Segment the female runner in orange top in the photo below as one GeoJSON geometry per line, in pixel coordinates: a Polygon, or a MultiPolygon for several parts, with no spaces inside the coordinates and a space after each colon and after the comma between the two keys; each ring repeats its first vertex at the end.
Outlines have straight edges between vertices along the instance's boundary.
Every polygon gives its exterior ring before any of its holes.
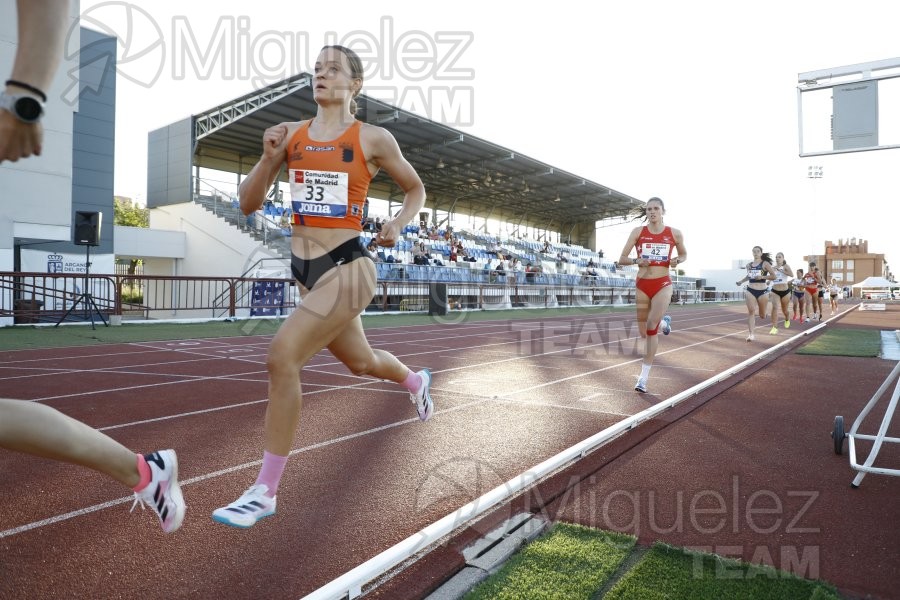
{"type": "Polygon", "coordinates": [[[263,156],[240,185],[240,204],[245,215],[258,209],[283,165],[287,165],[292,201],[292,272],[305,291],[300,306],[282,323],[268,351],[269,397],[265,421],[265,452],[257,481],[236,501],[213,512],[213,520],[244,529],[275,513],[277,488],[290,452],[301,409],[301,368],[324,347],[356,374],[391,380],[406,387],[422,421],[429,419],[434,409],[430,394],[431,376],[427,368],[415,374],[390,353],[370,348],[359,316],[375,295],[376,265],[360,239],[369,180],[383,168],[405,194],[401,211],[383,226],[375,238],[378,245],[390,247],[397,241],[401,228],[418,215],[426,200],[422,180],[403,156],[395,139],[387,130],[355,120],[356,98],[363,84],[363,65],[355,52],[340,46],[325,46],[316,60],[313,93],[319,109],[312,120],[280,123],[263,133],[263,156]]]}
{"type": "Polygon", "coordinates": [[[662,200],[654,197],[647,202],[645,209],[647,224],[632,231],[618,261],[620,265],[635,265],[639,267],[636,279],[636,306],[639,331],[645,342],[645,349],[641,372],[634,390],[645,393],[649,374],[658,346],[657,334],[661,326],[665,336],[671,331],[670,318],[665,313],[670,305],[673,289],[668,270],[686,261],[687,253],[681,232],[664,224],[665,207],[662,200]],[[636,250],[637,258],[629,258],[632,249],[636,250]],[[678,254],[672,258],[672,250],[677,248],[678,254]]]}

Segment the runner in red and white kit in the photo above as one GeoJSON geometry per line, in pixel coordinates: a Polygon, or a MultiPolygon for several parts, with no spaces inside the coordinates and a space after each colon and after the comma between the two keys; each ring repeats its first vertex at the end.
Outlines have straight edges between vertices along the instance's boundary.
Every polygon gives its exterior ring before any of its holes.
{"type": "Polygon", "coordinates": [[[818,287],[822,282],[816,266],[816,262],[809,262],[809,269],[803,277],[803,284],[806,292],[807,314],[805,321],[807,322],[813,319],[819,319],[821,314],[821,303],[818,293],[818,287]]]}
{"type": "Polygon", "coordinates": [[[670,303],[673,289],[668,270],[686,261],[687,254],[681,231],[665,225],[663,221],[665,210],[663,200],[653,197],[646,203],[645,210],[647,224],[632,231],[618,261],[620,265],[635,265],[639,267],[636,279],[636,306],[639,331],[645,342],[645,349],[641,372],[634,390],[645,393],[649,374],[658,346],[657,334],[661,326],[665,336],[671,331],[669,315],[664,315],[670,303]],[[628,257],[632,249],[636,250],[637,258],[628,257]],[[678,254],[672,258],[672,250],[677,248],[678,254]]]}

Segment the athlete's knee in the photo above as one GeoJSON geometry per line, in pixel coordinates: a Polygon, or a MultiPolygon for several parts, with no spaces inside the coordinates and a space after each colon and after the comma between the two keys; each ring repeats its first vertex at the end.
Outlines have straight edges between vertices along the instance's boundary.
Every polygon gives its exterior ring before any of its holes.
{"type": "Polygon", "coordinates": [[[301,361],[292,356],[287,352],[278,351],[273,348],[269,352],[266,359],[267,372],[271,378],[276,378],[282,376],[299,377],[299,372],[303,365],[301,361]]]}
{"type": "Polygon", "coordinates": [[[652,329],[648,327],[647,332],[646,331],[647,336],[654,336],[658,335],[659,323],[657,323],[653,329],[652,327],[652,329]]]}
{"type": "Polygon", "coordinates": [[[377,359],[373,353],[368,356],[353,357],[355,358],[348,360],[343,364],[356,376],[361,376],[371,374],[374,370],[377,359]]]}

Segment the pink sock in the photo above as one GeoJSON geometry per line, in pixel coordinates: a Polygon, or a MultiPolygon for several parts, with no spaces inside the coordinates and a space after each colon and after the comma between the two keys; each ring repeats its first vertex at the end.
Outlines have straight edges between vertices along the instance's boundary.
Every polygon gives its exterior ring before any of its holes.
{"type": "Polygon", "coordinates": [[[409,371],[407,376],[405,380],[402,385],[411,393],[416,393],[420,388],[422,384],[422,377],[416,373],[409,371]]]}
{"type": "Polygon", "coordinates": [[[147,463],[146,460],[142,454],[137,454],[137,467],[140,479],[137,485],[132,490],[136,492],[139,492],[148,486],[152,478],[152,474],[151,469],[147,463]]]}
{"type": "Polygon", "coordinates": [[[276,455],[265,451],[262,466],[257,478],[255,484],[263,484],[267,486],[268,490],[267,496],[271,497],[275,497],[288,457],[276,455]]]}

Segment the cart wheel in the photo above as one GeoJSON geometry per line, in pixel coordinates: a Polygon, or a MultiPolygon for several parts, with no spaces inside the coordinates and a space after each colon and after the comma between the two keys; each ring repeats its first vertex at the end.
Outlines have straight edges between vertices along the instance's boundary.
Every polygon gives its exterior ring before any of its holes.
{"type": "Polygon", "coordinates": [[[843,451],[843,441],[846,436],[844,432],[844,422],[842,416],[836,416],[834,420],[834,428],[832,434],[834,445],[834,451],[836,455],[841,455],[843,451]]]}

